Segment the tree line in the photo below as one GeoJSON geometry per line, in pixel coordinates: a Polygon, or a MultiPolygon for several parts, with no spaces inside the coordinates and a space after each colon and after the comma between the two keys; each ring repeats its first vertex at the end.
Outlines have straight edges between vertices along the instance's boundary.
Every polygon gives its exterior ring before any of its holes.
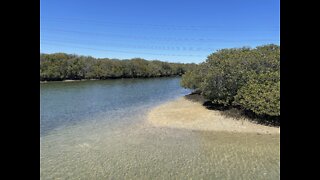
{"type": "Polygon", "coordinates": [[[197,90],[202,95],[213,103],[218,105],[237,107],[244,110],[250,111],[259,116],[280,117],[280,46],[271,44],[256,47],[255,49],[245,47],[241,48],[221,49],[207,57],[206,61],[200,64],[195,68],[187,72],[182,76],[181,85],[186,88],[197,90]]]}
{"type": "Polygon", "coordinates": [[[95,58],[88,56],[81,56],[72,54],[60,53],[48,54],[40,53],[40,81],[53,81],[70,80],[93,79],[127,78],[143,78],[158,77],[175,76],[179,76],[183,74],[187,71],[194,68],[197,64],[191,63],[192,64],[180,63],[173,63],[165,62],[157,60],[149,61],[144,59],[138,58],[129,59],[121,60],[117,59],[101,58],[95,58]]]}

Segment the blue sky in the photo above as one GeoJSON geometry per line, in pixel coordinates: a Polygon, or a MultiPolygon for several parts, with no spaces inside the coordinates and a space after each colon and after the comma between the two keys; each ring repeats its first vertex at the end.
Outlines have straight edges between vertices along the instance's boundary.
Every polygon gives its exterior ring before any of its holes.
{"type": "Polygon", "coordinates": [[[151,60],[156,59],[171,62],[199,63],[205,60],[208,55],[219,49],[248,46],[252,47],[265,44],[280,44],[280,0],[195,0],[191,1],[185,0],[73,0],[40,0],[40,52],[45,53],[63,52],[81,55],[89,55],[95,57],[117,58],[121,59],[139,57],[151,60]]]}

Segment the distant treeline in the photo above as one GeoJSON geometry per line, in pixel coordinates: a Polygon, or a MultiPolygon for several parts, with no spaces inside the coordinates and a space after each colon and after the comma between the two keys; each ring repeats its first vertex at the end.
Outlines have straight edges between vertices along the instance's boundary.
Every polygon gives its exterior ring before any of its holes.
{"type": "Polygon", "coordinates": [[[235,106],[245,110],[250,111],[260,116],[267,117],[280,117],[280,46],[271,44],[269,45],[259,46],[253,49],[249,48],[245,48],[222,49],[208,56],[206,61],[200,64],[194,69],[186,73],[182,77],[181,85],[184,87],[198,90],[202,95],[210,100],[215,104],[234,107],[235,106]]]}
{"type": "Polygon", "coordinates": [[[63,53],[55,53],[53,54],[40,54],[40,81],[50,81],[69,80],[92,79],[99,79],[122,78],[144,78],[155,77],[176,76],[184,74],[187,71],[195,67],[197,64],[192,64],[174,63],[164,62],[156,60],[150,61],[139,58],[130,59],[130,60],[109,59],[107,58],[99,59],[88,56],[81,56],[63,53]]]}

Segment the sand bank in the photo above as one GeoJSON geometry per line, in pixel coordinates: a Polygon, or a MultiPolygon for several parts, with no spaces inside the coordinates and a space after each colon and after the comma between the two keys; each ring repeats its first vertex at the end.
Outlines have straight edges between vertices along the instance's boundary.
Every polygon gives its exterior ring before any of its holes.
{"type": "Polygon", "coordinates": [[[238,132],[254,133],[269,134],[280,134],[280,128],[267,126],[262,125],[251,122],[246,119],[237,120],[233,118],[229,117],[223,116],[220,111],[216,110],[209,110],[205,108],[202,104],[198,102],[194,102],[183,97],[177,100],[168,102],[161,105],[151,110],[148,114],[148,122],[155,126],[175,128],[181,128],[193,130],[219,131],[238,132]]]}

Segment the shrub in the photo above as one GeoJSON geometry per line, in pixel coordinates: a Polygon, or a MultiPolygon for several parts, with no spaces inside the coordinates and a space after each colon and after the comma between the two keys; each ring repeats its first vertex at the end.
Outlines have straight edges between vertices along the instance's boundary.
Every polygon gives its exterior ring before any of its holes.
{"type": "Polygon", "coordinates": [[[216,104],[220,104],[226,106],[236,105],[252,111],[258,114],[264,114],[272,116],[276,116],[280,115],[280,73],[280,47],[272,44],[271,45],[259,46],[254,49],[246,48],[247,47],[242,48],[222,49],[208,56],[206,61],[182,76],[181,85],[186,88],[195,89],[200,90],[202,95],[216,104]]]}
{"type": "Polygon", "coordinates": [[[280,80],[279,73],[274,72],[260,75],[256,75],[254,79],[249,80],[249,82],[240,89],[235,97],[234,105],[239,105],[245,109],[250,110],[259,115],[280,116],[280,80]]]}

